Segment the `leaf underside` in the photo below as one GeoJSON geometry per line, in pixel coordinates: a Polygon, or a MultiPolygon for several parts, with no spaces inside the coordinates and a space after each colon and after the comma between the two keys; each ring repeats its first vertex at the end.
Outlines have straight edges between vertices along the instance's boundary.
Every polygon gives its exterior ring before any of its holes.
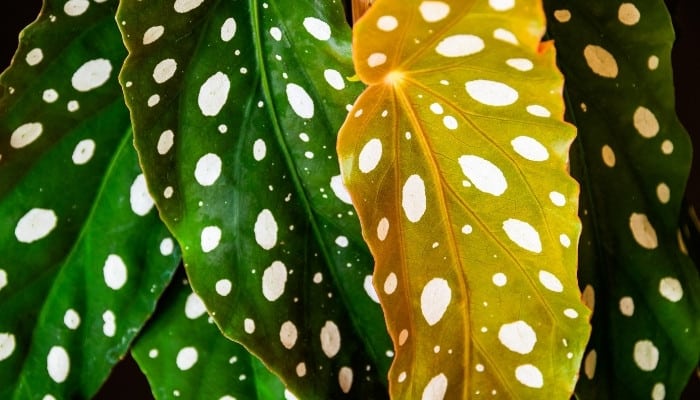
{"type": "Polygon", "coordinates": [[[626,3],[603,1],[576,2],[545,1],[550,34],[557,44],[559,64],[567,80],[568,118],[578,126],[579,136],[572,153],[572,174],[582,183],[581,214],[583,229],[579,276],[585,302],[594,309],[592,338],[587,348],[577,392],[582,398],[678,398],[699,358],[700,346],[700,283],[697,270],[689,258],[678,227],[681,203],[689,170],[692,145],[675,114],[670,54],[673,36],[670,18],[662,1],[640,0],[626,3]]]}
{"type": "Polygon", "coordinates": [[[354,28],[353,55],[357,73],[370,87],[359,97],[340,132],[338,148],[343,175],[362,223],[363,232],[376,260],[374,280],[397,351],[389,376],[390,392],[393,398],[449,399],[499,395],[509,398],[567,398],[572,392],[589,330],[587,309],[581,302],[576,276],[576,247],[580,226],[577,217],[578,187],[566,172],[569,146],[575,134],[571,126],[563,122],[562,79],[555,66],[553,45],[540,42],[545,22],[538,3],[499,1],[401,1],[379,0],[354,28]]]}
{"type": "Polygon", "coordinates": [[[360,227],[340,179],[334,139],[348,106],[362,87],[345,79],[352,74],[349,32],[340,2],[289,1],[250,1],[203,2],[123,2],[117,17],[130,54],[121,77],[134,122],[136,147],[160,213],[181,245],[190,282],[225,335],[243,344],[283,379],[289,390],[303,398],[386,398],[386,372],[391,361],[391,345],[371,283],[372,259],[362,240],[360,227]]]}

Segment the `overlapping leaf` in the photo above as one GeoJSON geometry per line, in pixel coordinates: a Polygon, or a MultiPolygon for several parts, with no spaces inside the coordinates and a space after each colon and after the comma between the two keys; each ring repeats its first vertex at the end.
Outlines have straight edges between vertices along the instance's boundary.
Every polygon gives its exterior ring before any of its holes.
{"type": "Polygon", "coordinates": [[[155,307],[155,302],[169,281],[179,257],[148,196],[131,141],[128,113],[115,75],[125,53],[114,19],[116,0],[74,8],[60,1],[47,1],[39,20],[22,33],[19,49],[10,68],[0,77],[3,90],[0,108],[0,294],[0,398],[88,398],[95,393],[155,307]]]}
{"type": "Polygon", "coordinates": [[[539,43],[545,28],[539,2],[489,1],[406,1],[378,0],[354,28],[353,57],[361,80],[371,85],[357,101],[340,133],[338,147],[343,175],[361,219],[363,231],[377,262],[374,277],[397,353],[389,375],[390,392],[395,398],[452,399],[495,395],[510,398],[565,398],[571,394],[588,333],[588,309],[580,302],[576,276],[576,246],[580,226],[576,215],[578,189],[566,172],[569,146],[574,136],[573,128],[563,122],[562,79],[555,66],[553,46],[539,43]]]}
{"type": "Polygon", "coordinates": [[[152,391],[157,399],[183,398],[188,399],[221,399],[280,400],[284,398],[284,385],[242,346],[225,338],[217,328],[207,313],[201,299],[191,290],[183,273],[177,275],[173,283],[161,300],[156,314],[143,331],[133,346],[132,355],[148,378],[152,391]]]}
{"type": "Polygon", "coordinates": [[[361,238],[360,228],[340,180],[334,149],[336,131],[360,86],[344,79],[351,74],[349,34],[340,3],[305,1],[179,1],[171,2],[124,1],[118,17],[130,53],[122,77],[136,132],[136,144],[152,191],[161,214],[181,244],[191,284],[226,335],[242,343],[281,376],[291,390],[304,398],[341,398],[347,394],[361,398],[386,397],[385,378],[391,355],[380,307],[372,301],[371,258],[361,238]]]}
{"type": "Polygon", "coordinates": [[[567,78],[568,116],[578,127],[580,134],[572,155],[572,172],[586,189],[581,197],[583,227],[580,279],[586,301],[594,309],[592,338],[588,347],[577,392],[583,398],[678,398],[691,371],[697,365],[700,348],[700,284],[697,271],[680,246],[678,224],[680,207],[690,164],[691,145],[674,112],[670,53],[673,35],[669,18],[662,1],[652,0],[625,2],[594,1],[578,3],[551,0],[545,2],[551,33],[559,50],[559,64],[567,78]]]}

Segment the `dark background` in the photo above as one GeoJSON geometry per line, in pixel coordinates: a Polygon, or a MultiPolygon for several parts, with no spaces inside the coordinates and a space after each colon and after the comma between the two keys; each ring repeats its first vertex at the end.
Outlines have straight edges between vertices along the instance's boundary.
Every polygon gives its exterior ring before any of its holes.
{"type": "MultiPolygon", "coordinates": [[[[700,0],[665,0],[672,15],[677,38],[673,51],[673,61],[674,79],[676,83],[676,108],[679,118],[691,136],[696,155],[700,153],[700,112],[697,99],[700,94],[700,26],[700,0]]],[[[9,64],[18,42],[18,32],[36,18],[41,7],[41,0],[23,0],[3,4],[0,16],[0,71],[4,70],[9,64]]],[[[123,399],[128,396],[131,400],[152,399],[147,381],[128,353],[126,358],[116,366],[111,376],[94,399],[101,400],[123,399]]],[[[688,201],[695,206],[696,210],[700,210],[700,154],[694,158],[687,194],[688,201]]],[[[686,399],[700,399],[700,382],[696,373],[682,398],[686,399]]]]}

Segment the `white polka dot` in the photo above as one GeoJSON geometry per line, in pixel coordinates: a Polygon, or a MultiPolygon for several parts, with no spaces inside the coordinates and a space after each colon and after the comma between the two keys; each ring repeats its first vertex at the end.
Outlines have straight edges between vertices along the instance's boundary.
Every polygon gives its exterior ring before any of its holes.
{"type": "Polygon", "coordinates": [[[237,29],[237,25],[235,19],[229,16],[224,22],[221,27],[220,32],[220,37],[222,41],[227,42],[231,41],[235,36],[237,29]]]}
{"type": "Polygon", "coordinates": [[[395,30],[398,26],[398,20],[393,16],[389,15],[385,15],[378,18],[377,22],[377,26],[380,30],[388,32],[395,30]]]}
{"type": "Polygon", "coordinates": [[[298,335],[297,329],[294,323],[290,321],[285,321],[281,326],[279,334],[280,341],[284,347],[288,349],[292,349],[297,341],[298,335]]]}
{"type": "Polygon", "coordinates": [[[230,89],[230,81],[227,75],[222,72],[216,72],[205,81],[200,88],[198,96],[198,105],[202,114],[205,116],[217,116],[227,101],[230,89]]]}
{"type": "Polygon", "coordinates": [[[556,206],[561,207],[565,205],[566,204],[566,200],[565,196],[561,193],[554,191],[553,191],[549,193],[549,194],[550,201],[556,206]]]}
{"type": "Polygon", "coordinates": [[[666,391],[665,386],[663,383],[657,383],[653,386],[651,396],[652,400],[664,400],[666,395],[666,391]]]}
{"type": "Polygon", "coordinates": [[[418,175],[414,174],[409,177],[404,184],[402,190],[402,207],[408,220],[414,223],[420,221],[426,210],[426,200],[425,185],[423,179],[418,175]]]}
{"type": "Polygon", "coordinates": [[[314,102],[304,88],[294,83],[289,83],[286,87],[286,93],[287,99],[294,112],[300,117],[306,119],[311,119],[314,115],[314,102]]]}
{"type": "Polygon", "coordinates": [[[74,164],[79,165],[83,165],[89,162],[93,155],[96,147],[94,140],[90,139],[84,139],[77,144],[74,150],[71,158],[74,164]]]}
{"type": "Polygon", "coordinates": [[[523,321],[519,320],[511,323],[503,324],[499,330],[498,337],[501,344],[513,352],[521,354],[529,354],[534,348],[537,341],[537,337],[535,332],[530,325],[523,321]]]}
{"type": "Polygon", "coordinates": [[[47,356],[47,371],[52,380],[57,383],[63,383],[68,377],[70,370],[70,358],[65,348],[58,346],[52,346],[47,356]]]}
{"type": "Polygon", "coordinates": [[[422,314],[427,323],[432,326],[439,322],[444,315],[451,301],[451,290],[446,280],[441,278],[432,278],[424,287],[421,294],[421,308],[422,314]]]}
{"type": "Polygon", "coordinates": [[[568,308],[564,310],[563,313],[566,317],[573,319],[577,318],[579,315],[577,311],[571,308],[568,308]]]}
{"type": "Polygon", "coordinates": [[[428,383],[424,389],[420,400],[443,400],[445,396],[448,384],[447,378],[442,372],[438,375],[433,377],[428,383]]]}
{"type": "Polygon", "coordinates": [[[0,333],[0,362],[8,358],[13,354],[16,347],[16,342],[15,335],[10,333],[0,333]]]}
{"type": "Polygon", "coordinates": [[[473,232],[473,228],[472,226],[467,224],[467,225],[462,226],[461,231],[463,234],[468,235],[472,233],[473,232]]]}
{"type": "Polygon", "coordinates": [[[230,293],[232,289],[232,283],[230,280],[226,279],[221,279],[216,282],[215,287],[216,292],[221,296],[228,296],[230,293]]]}
{"type": "Polygon", "coordinates": [[[169,58],[161,61],[155,66],[153,72],[152,77],[156,83],[161,84],[167,81],[173,77],[177,69],[177,63],[173,58],[169,58]]]}
{"type": "Polygon", "coordinates": [[[317,18],[313,17],[308,17],[303,20],[303,25],[307,32],[317,39],[322,41],[326,41],[330,39],[331,35],[331,29],[329,25],[325,22],[317,18]]]}
{"type": "Polygon", "coordinates": [[[493,284],[499,287],[502,287],[506,285],[507,281],[507,277],[504,273],[498,272],[500,273],[497,273],[492,276],[492,280],[493,284]]]}
{"type": "Polygon", "coordinates": [[[34,48],[28,52],[25,58],[25,62],[26,61],[28,65],[33,66],[39,64],[43,59],[43,53],[42,49],[38,48],[34,48]]]}
{"type": "Polygon", "coordinates": [[[659,292],[663,297],[672,302],[677,302],[681,300],[683,296],[683,289],[681,284],[679,280],[675,278],[669,277],[665,277],[660,280],[659,285],[659,292]]]}
{"type": "Polygon", "coordinates": [[[208,226],[202,229],[200,236],[200,247],[204,253],[208,253],[212,251],[217,248],[220,242],[222,236],[222,232],[220,228],[216,226],[208,226]]]}
{"type": "Polygon", "coordinates": [[[282,37],[282,31],[278,28],[280,27],[274,27],[270,28],[269,32],[272,38],[276,41],[281,41],[282,37]]]}
{"type": "Polygon", "coordinates": [[[561,234],[559,237],[560,244],[566,248],[569,248],[571,244],[571,241],[569,237],[565,234],[561,234]]]}
{"type": "Polygon", "coordinates": [[[159,351],[158,350],[154,348],[155,349],[150,349],[148,354],[149,358],[153,359],[158,357],[159,353],[159,351]]]}
{"type": "Polygon", "coordinates": [[[77,111],[80,107],[79,102],[75,100],[72,100],[67,103],[67,109],[69,112],[73,112],[77,111]]]}
{"type": "Polygon", "coordinates": [[[547,118],[551,116],[551,112],[547,109],[544,107],[540,105],[529,105],[526,107],[526,111],[530,114],[537,117],[547,118]]]}
{"type": "Polygon", "coordinates": [[[569,10],[565,9],[561,9],[559,10],[555,10],[553,14],[556,20],[560,22],[561,23],[565,23],[571,20],[571,13],[569,10]]]}
{"type": "Polygon", "coordinates": [[[348,247],[349,243],[349,241],[347,237],[343,236],[338,236],[335,241],[335,244],[339,246],[344,248],[348,247]]]}
{"type": "Polygon", "coordinates": [[[8,282],[8,277],[7,273],[4,269],[0,269],[0,290],[1,290],[7,286],[8,282]]]}
{"type": "Polygon", "coordinates": [[[653,55],[649,57],[647,61],[647,66],[649,70],[653,70],[652,71],[657,69],[659,65],[659,59],[657,56],[653,55]]]}
{"type": "Polygon", "coordinates": [[[176,358],[176,364],[179,369],[183,371],[188,370],[194,366],[198,360],[198,351],[193,347],[189,346],[183,348],[178,351],[176,358]]]}
{"type": "Polygon", "coordinates": [[[156,94],[154,94],[148,98],[147,103],[148,107],[153,107],[160,103],[160,95],[156,94]]]}
{"type": "Polygon", "coordinates": [[[103,85],[110,77],[113,68],[111,62],[106,59],[94,59],[83,64],[73,75],[71,79],[72,86],[79,92],[86,92],[97,88],[103,85]]]}
{"type": "Polygon", "coordinates": [[[168,186],[164,189],[163,196],[167,199],[168,199],[172,197],[174,190],[172,186],[168,186]]]}
{"type": "Polygon", "coordinates": [[[549,158],[549,154],[547,148],[534,138],[526,136],[519,136],[510,141],[513,148],[519,155],[528,160],[538,162],[545,161],[549,158]]]}
{"type": "Polygon", "coordinates": [[[616,163],[616,157],[614,152],[610,146],[606,144],[606,145],[603,146],[601,150],[601,154],[604,164],[609,167],[614,167],[616,163]]]}
{"type": "Polygon", "coordinates": [[[404,371],[402,372],[401,372],[397,378],[397,381],[400,383],[404,382],[407,376],[406,372],[404,371]]]}
{"type": "Polygon", "coordinates": [[[445,57],[451,58],[462,57],[475,54],[483,50],[484,48],[484,41],[478,36],[467,34],[459,34],[455,35],[449,36],[439,42],[435,49],[437,53],[445,57]]]}
{"type": "Polygon", "coordinates": [[[260,161],[264,159],[266,155],[267,150],[265,141],[262,139],[258,139],[254,142],[253,149],[253,156],[256,161],[260,161]]]}
{"type": "Polygon", "coordinates": [[[287,280],[287,269],[284,263],[280,261],[274,261],[270,266],[265,269],[262,279],[262,291],[265,298],[269,301],[275,301],[281,297],[284,293],[287,280]]]}
{"type": "Polygon", "coordinates": [[[195,292],[189,294],[186,300],[185,307],[185,316],[189,319],[194,320],[206,314],[206,309],[205,305],[202,300],[195,292]]]}
{"type": "Polygon", "coordinates": [[[633,299],[629,296],[625,296],[620,299],[619,303],[619,307],[621,314],[625,316],[630,317],[634,314],[634,311],[635,307],[633,299]]]}
{"type": "Polygon", "coordinates": [[[373,284],[373,279],[372,275],[366,275],[364,280],[363,283],[363,287],[365,291],[372,301],[373,301],[378,304],[380,303],[379,299],[373,284]]]}
{"type": "Polygon", "coordinates": [[[633,117],[633,124],[635,128],[640,135],[645,138],[651,138],[657,135],[660,129],[659,124],[654,114],[648,109],[644,107],[640,106],[635,110],[633,117]]]}
{"type": "Polygon", "coordinates": [[[256,242],[259,246],[266,250],[269,250],[276,246],[278,234],[278,226],[274,216],[269,209],[263,209],[258,215],[254,227],[254,231],[256,242]]]}
{"type": "Polygon", "coordinates": [[[48,103],[54,103],[59,97],[59,95],[57,91],[53,89],[48,89],[43,92],[42,97],[43,100],[48,103]]]}
{"type": "Polygon", "coordinates": [[[69,309],[65,312],[63,321],[67,328],[74,330],[78,328],[80,324],[81,320],[80,315],[73,309],[69,309]]]}
{"type": "Polygon", "coordinates": [[[174,250],[174,243],[172,239],[170,238],[164,238],[161,242],[159,246],[160,253],[164,256],[168,256],[172,254],[174,250]]]}
{"type": "Polygon", "coordinates": [[[10,144],[12,147],[17,149],[25,147],[31,144],[41,136],[43,132],[43,125],[37,121],[32,123],[26,123],[20,126],[14,130],[11,136],[10,140],[10,144]]]}
{"type": "Polygon", "coordinates": [[[339,385],[343,393],[349,393],[352,386],[353,380],[353,372],[351,368],[347,367],[342,367],[338,374],[338,379],[339,385]]]}
{"type": "Polygon", "coordinates": [[[551,291],[556,292],[563,292],[563,286],[560,280],[553,274],[547,271],[540,270],[538,276],[540,283],[546,288],[551,291]]]}
{"type": "Polygon", "coordinates": [[[336,197],[346,204],[352,204],[352,200],[350,195],[346,187],[343,182],[341,175],[336,175],[331,178],[330,185],[331,188],[336,197]]]}
{"type": "Polygon", "coordinates": [[[247,318],[244,321],[244,330],[247,334],[251,334],[255,333],[256,325],[253,319],[247,318]]]}
{"type": "Polygon", "coordinates": [[[535,388],[542,388],[544,384],[543,376],[538,368],[531,364],[525,364],[517,367],[515,371],[515,375],[517,380],[524,385],[528,387],[535,388]]]}
{"type": "Polygon", "coordinates": [[[306,375],[307,371],[306,366],[304,362],[301,362],[297,364],[296,369],[296,373],[298,377],[303,377],[306,375]]]}
{"type": "Polygon", "coordinates": [[[489,3],[490,7],[497,11],[507,11],[511,9],[515,6],[515,0],[489,0],[489,3]]]}
{"type": "Polygon", "coordinates": [[[620,22],[626,25],[631,26],[636,24],[639,22],[641,15],[639,11],[634,4],[630,3],[624,3],[619,6],[618,12],[618,18],[620,22]]]}
{"type": "Polygon", "coordinates": [[[494,38],[501,41],[515,45],[519,45],[518,39],[516,37],[512,32],[502,28],[497,28],[499,29],[494,30],[493,35],[494,38]]]}
{"type": "Polygon", "coordinates": [[[340,332],[336,324],[332,321],[326,321],[320,332],[320,338],[323,352],[328,358],[332,358],[339,352],[341,345],[341,339],[340,332]]]}
{"type": "Polygon", "coordinates": [[[585,356],[584,367],[584,372],[587,378],[590,380],[594,379],[597,363],[597,353],[595,349],[593,349],[585,356]]]}
{"type": "Polygon", "coordinates": [[[144,216],[148,214],[154,206],[154,202],[148,190],[144,174],[139,174],[130,187],[130,204],[132,211],[137,215],[144,216]]]}
{"type": "Polygon", "coordinates": [[[607,78],[615,78],[618,74],[618,66],[616,61],[612,54],[600,46],[588,44],[584,49],[583,55],[589,68],[597,75],[607,78]]]}
{"type": "Polygon", "coordinates": [[[662,204],[667,204],[670,200],[670,189],[666,183],[663,182],[658,185],[657,184],[656,191],[657,197],[662,204]]]}
{"type": "Polygon", "coordinates": [[[657,366],[659,358],[659,351],[650,340],[638,340],[634,346],[633,357],[637,367],[643,371],[653,371],[657,366]]]}
{"type": "Polygon", "coordinates": [[[213,153],[208,153],[198,159],[194,173],[195,178],[200,185],[205,186],[210,186],[214,184],[220,176],[222,168],[222,161],[220,157],[213,153]]]}
{"type": "Polygon", "coordinates": [[[655,229],[653,227],[645,214],[636,213],[632,213],[629,220],[629,226],[635,240],[639,245],[646,249],[655,249],[658,245],[658,241],[655,229]]]}
{"type": "Polygon", "coordinates": [[[364,173],[368,173],[374,170],[378,164],[381,159],[382,155],[382,143],[379,139],[373,138],[364,145],[360,153],[358,158],[360,171],[364,173]]]}
{"type": "Polygon", "coordinates": [[[397,275],[393,272],[391,272],[387,277],[384,283],[383,289],[386,294],[390,295],[394,293],[398,285],[397,275]]]}
{"type": "Polygon", "coordinates": [[[541,253],[542,249],[539,233],[529,223],[512,218],[503,222],[502,227],[509,239],[522,248],[535,253],[541,253]]]}
{"type": "Polygon", "coordinates": [[[447,128],[451,130],[454,130],[458,128],[458,123],[456,119],[452,116],[448,115],[443,118],[443,125],[447,128]]]}
{"type": "Polygon", "coordinates": [[[491,106],[505,106],[510,105],[516,102],[519,96],[517,91],[511,87],[503,83],[489,80],[474,80],[466,83],[465,85],[467,93],[475,100],[483,104],[491,106]]]}
{"type": "Polygon", "coordinates": [[[152,26],[147,29],[144,33],[142,41],[143,45],[148,45],[158,40],[163,34],[165,30],[161,24],[157,26],[152,26]]]}
{"type": "Polygon", "coordinates": [[[427,22],[432,23],[442,20],[448,16],[450,11],[450,6],[442,1],[424,1],[419,5],[419,10],[423,19],[427,22]]]}
{"type": "Polygon", "coordinates": [[[81,15],[86,12],[90,4],[88,0],[68,0],[64,5],[63,11],[69,16],[76,17],[81,15]]]}
{"type": "Polygon", "coordinates": [[[119,290],[126,284],[128,276],[128,271],[126,266],[121,257],[115,254],[110,254],[107,258],[103,267],[103,277],[106,285],[113,290],[119,290]]]}
{"type": "Polygon", "coordinates": [[[489,161],[478,156],[472,155],[462,155],[458,160],[464,174],[477,189],[483,192],[491,194],[498,197],[504,193],[508,186],[507,182],[503,173],[498,167],[489,161]]]}
{"type": "Polygon", "coordinates": [[[199,7],[205,0],[175,0],[174,6],[174,10],[178,13],[186,13],[199,7]]]}
{"type": "Polygon", "coordinates": [[[114,337],[116,330],[116,315],[110,310],[108,310],[103,313],[102,317],[103,321],[103,328],[102,326],[103,334],[107,337],[114,337]]]}
{"type": "Polygon", "coordinates": [[[672,153],[674,148],[674,147],[673,143],[669,140],[665,140],[662,142],[661,149],[663,153],[663,154],[668,155],[672,153]]]}
{"type": "Polygon", "coordinates": [[[367,62],[368,66],[373,68],[381,65],[385,64],[387,60],[387,56],[383,53],[373,53],[368,57],[367,62]]]}

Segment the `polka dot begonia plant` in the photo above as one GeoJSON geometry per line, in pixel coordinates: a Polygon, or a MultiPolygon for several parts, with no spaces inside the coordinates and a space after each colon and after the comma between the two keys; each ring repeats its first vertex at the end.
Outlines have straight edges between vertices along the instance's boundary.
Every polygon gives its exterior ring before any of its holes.
{"type": "Polygon", "coordinates": [[[64,399],[93,397],[118,361],[130,350],[158,399],[525,399],[678,398],[700,356],[700,278],[691,258],[697,256],[697,215],[681,207],[692,147],[674,112],[670,57],[673,36],[668,13],[660,0],[377,0],[373,1],[307,0],[45,0],[39,18],[23,32],[12,64],[0,77],[0,399],[64,399]]]}

